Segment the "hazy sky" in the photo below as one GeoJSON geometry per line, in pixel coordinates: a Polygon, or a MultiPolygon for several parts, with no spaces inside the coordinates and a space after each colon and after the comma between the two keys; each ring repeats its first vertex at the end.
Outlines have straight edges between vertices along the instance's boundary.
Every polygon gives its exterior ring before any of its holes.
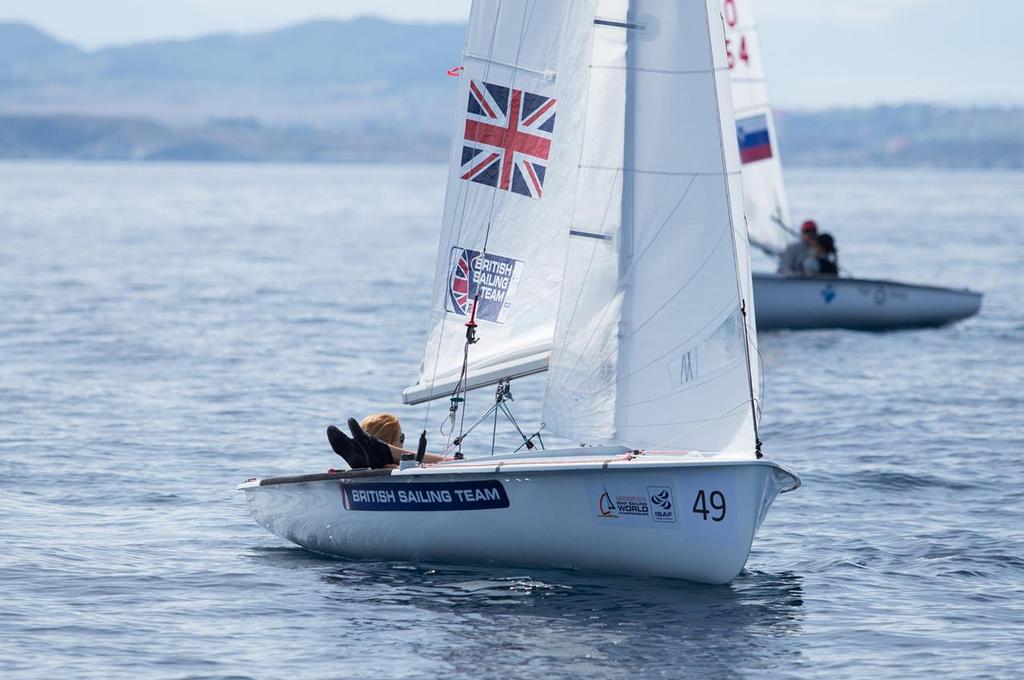
{"type": "MultiPolygon", "coordinates": [[[[370,14],[404,20],[443,22],[464,20],[468,13],[470,0],[85,0],[4,0],[0,5],[0,20],[27,21],[63,39],[87,48],[154,39],[192,37],[212,32],[228,31],[245,32],[269,29],[317,17],[346,18],[370,14]]],[[[930,0],[754,0],[759,16],[764,20],[876,23],[885,21],[909,6],[925,4],[930,0]]]]}
{"type": "Polygon", "coordinates": [[[87,48],[154,39],[192,37],[213,32],[249,32],[276,28],[314,18],[347,18],[369,14],[410,21],[452,22],[465,20],[470,4],[469,0],[0,0],[0,19],[28,21],[60,38],[87,48]]]}
{"type": "MultiPolygon", "coordinates": [[[[1024,25],[1024,3],[1013,0],[753,0],[758,14],[773,99],[780,106],[814,107],[918,100],[958,103],[1024,103],[1024,78],[1020,77],[1019,27],[1024,25]]],[[[271,29],[315,18],[346,18],[369,14],[407,21],[453,22],[466,18],[470,0],[0,0],[0,20],[25,21],[79,47],[92,48],[147,40],[193,37],[214,32],[250,32],[271,29]]]]}

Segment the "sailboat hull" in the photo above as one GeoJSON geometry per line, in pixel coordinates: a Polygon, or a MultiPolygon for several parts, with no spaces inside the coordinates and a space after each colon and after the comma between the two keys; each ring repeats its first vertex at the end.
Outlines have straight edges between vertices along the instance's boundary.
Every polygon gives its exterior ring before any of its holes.
{"type": "Polygon", "coordinates": [[[757,529],[778,493],[796,488],[800,482],[787,470],[763,461],[712,463],[651,462],[610,463],[589,465],[535,464],[482,471],[479,466],[420,474],[404,471],[372,477],[341,475],[254,481],[242,485],[255,520],[271,532],[309,550],[345,558],[563,568],[598,572],[662,576],[715,584],[727,583],[743,569],[757,529]]]}
{"type": "Polygon", "coordinates": [[[849,278],[798,278],[767,274],[754,274],[753,279],[757,326],[758,330],[841,328],[845,329],[881,331],[942,326],[971,317],[979,311],[983,296],[977,292],[928,286],[910,285],[891,281],[849,278]]]}

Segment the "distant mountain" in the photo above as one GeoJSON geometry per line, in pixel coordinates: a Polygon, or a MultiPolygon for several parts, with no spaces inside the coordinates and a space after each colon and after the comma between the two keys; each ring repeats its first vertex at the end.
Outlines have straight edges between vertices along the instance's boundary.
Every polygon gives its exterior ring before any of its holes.
{"type": "MultiPolygon", "coordinates": [[[[267,125],[253,119],[221,119],[198,125],[173,125],[139,118],[102,118],[65,115],[0,115],[0,158],[73,158],[91,160],[142,160],[336,162],[443,162],[448,158],[449,132],[427,132],[417,129],[328,129],[302,125],[283,126],[267,125]]],[[[1024,169],[1024,109],[958,109],[924,106],[832,110],[823,112],[781,112],[777,118],[782,158],[786,166],[817,165],[1024,169]]]]}
{"type": "Polygon", "coordinates": [[[85,114],[89,115],[150,118],[174,124],[197,124],[211,118],[251,117],[278,124],[313,124],[324,127],[415,128],[437,131],[448,129],[450,97],[457,86],[445,71],[460,63],[464,26],[404,24],[363,17],[350,21],[317,21],[270,32],[251,35],[214,35],[187,41],[157,42],[87,51],[63,44],[26,25],[0,23],[0,111],[10,113],[85,114]]]}
{"type": "Polygon", "coordinates": [[[917,166],[956,168],[1005,168],[1024,169],[1024,109],[1007,107],[963,108],[922,105],[906,105],[853,109],[840,109],[818,112],[783,112],[776,118],[783,162],[788,165],[848,165],[917,166]]]}
{"type": "Polygon", "coordinates": [[[249,35],[218,34],[187,41],[165,41],[101,49],[89,53],[61,43],[26,25],[0,23],[0,71],[13,71],[24,83],[78,80],[128,82],[201,82],[231,84],[241,82],[274,85],[358,83],[382,81],[398,86],[435,80],[443,82],[445,70],[458,62],[465,29],[462,25],[401,24],[373,18],[361,18],[349,21],[316,21],[265,33],[249,35]]]}
{"type": "Polygon", "coordinates": [[[28,25],[7,23],[0,23],[0,77],[13,81],[31,70],[33,64],[44,63],[60,56],[78,53],[78,49],[63,43],[28,25]]]}
{"type": "MultiPolygon", "coordinates": [[[[419,25],[364,18],[350,21],[317,21],[254,35],[213,35],[193,40],[157,42],[88,51],[61,42],[27,25],[0,23],[0,158],[51,158],[171,160],[362,161],[366,162],[439,161],[446,159],[457,81],[444,73],[461,61],[464,26],[452,24],[419,25]]],[[[1024,109],[909,105],[813,112],[783,111],[777,120],[785,165],[921,165],[947,167],[1024,168],[1024,109]]]]}
{"type": "Polygon", "coordinates": [[[449,135],[419,131],[328,130],[304,126],[277,127],[264,125],[254,120],[220,120],[194,126],[173,126],[146,119],[59,115],[0,115],[0,159],[53,159],[163,161],[264,161],[287,162],[440,162],[447,158],[449,135]]]}

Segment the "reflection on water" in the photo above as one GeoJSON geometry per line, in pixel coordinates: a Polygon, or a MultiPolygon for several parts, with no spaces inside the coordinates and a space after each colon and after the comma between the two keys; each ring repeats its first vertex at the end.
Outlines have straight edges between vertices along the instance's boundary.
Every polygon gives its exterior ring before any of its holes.
{"type": "Polygon", "coordinates": [[[554,675],[561,670],[582,673],[591,662],[593,672],[603,676],[616,667],[624,674],[640,672],[673,678],[682,670],[727,673],[739,669],[774,668],[799,662],[804,600],[802,576],[788,572],[747,571],[727,586],[710,586],[650,577],[599,576],[568,571],[494,568],[339,560],[311,554],[298,548],[256,549],[255,559],[276,569],[318,570],[324,599],[346,612],[404,612],[403,621],[428,623],[433,635],[463,637],[462,655],[478,649],[479,659],[460,658],[460,665],[490,667],[495,646],[500,646],[503,663],[529,666],[545,664],[554,675]]]}

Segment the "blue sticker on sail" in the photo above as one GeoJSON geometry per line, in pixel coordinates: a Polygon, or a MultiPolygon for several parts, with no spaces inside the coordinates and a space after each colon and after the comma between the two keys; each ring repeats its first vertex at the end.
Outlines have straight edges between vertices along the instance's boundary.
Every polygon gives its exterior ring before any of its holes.
{"type": "Polygon", "coordinates": [[[511,308],[513,298],[524,268],[523,261],[488,253],[456,247],[452,249],[446,310],[467,317],[472,313],[473,303],[477,300],[476,319],[496,323],[504,323],[511,308]]]}
{"type": "Polygon", "coordinates": [[[373,511],[458,511],[509,508],[509,499],[501,483],[497,481],[474,481],[457,483],[428,483],[424,482],[406,483],[399,482],[383,483],[342,483],[341,488],[344,507],[348,510],[373,511]]]}

